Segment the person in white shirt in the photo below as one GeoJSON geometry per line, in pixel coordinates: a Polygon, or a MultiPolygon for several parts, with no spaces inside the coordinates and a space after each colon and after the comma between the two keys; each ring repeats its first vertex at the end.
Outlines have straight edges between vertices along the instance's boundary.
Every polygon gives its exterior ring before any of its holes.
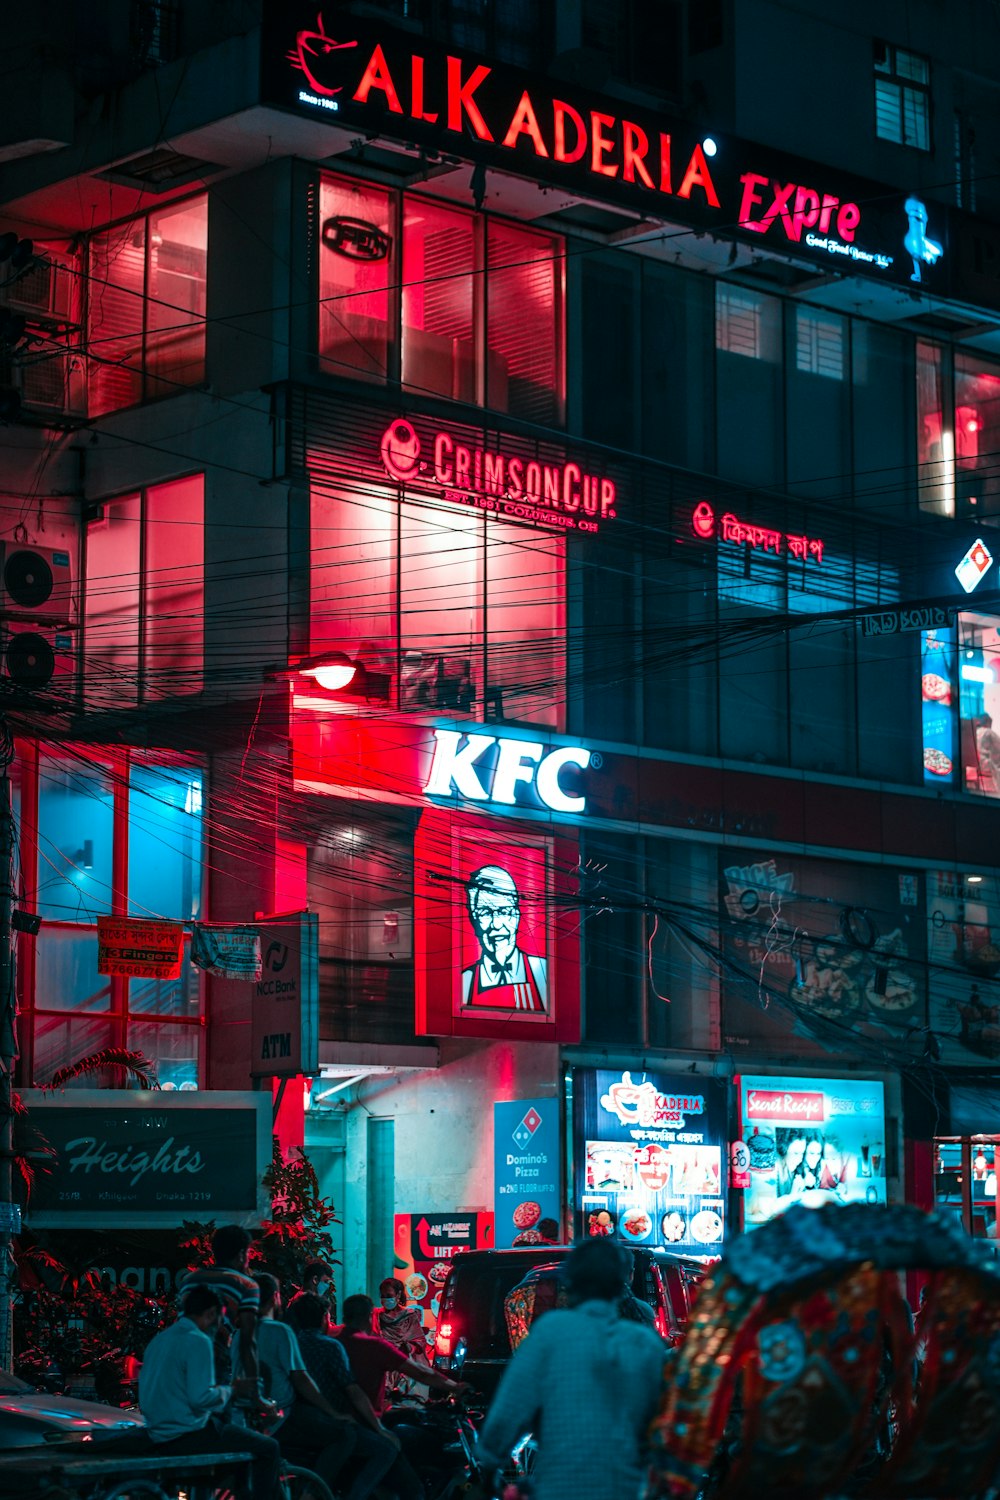
{"type": "Polygon", "coordinates": [[[638,1500],[642,1482],[647,1432],[658,1405],[668,1349],[652,1328],[620,1318],[619,1307],[631,1266],[631,1256],[606,1239],[592,1239],[575,1247],[565,1264],[564,1277],[570,1308],[546,1311],[517,1348],[499,1384],[480,1435],[480,1456],[483,1467],[498,1466],[520,1437],[534,1431],[539,1443],[532,1493],[534,1500],[638,1500]]]}
{"type": "Polygon", "coordinates": [[[234,1395],[256,1404],[257,1383],[249,1377],[224,1386],[215,1382],[215,1356],[212,1335],[223,1307],[219,1296],[207,1286],[193,1287],[186,1298],[184,1315],[153,1338],[146,1351],[139,1378],[139,1404],[151,1441],[159,1448],[183,1453],[246,1452],[252,1457],[250,1489],[239,1492],[241,1500],[273,1500],[277,1490],[280,1468],[280,1452],[276,1441],[259,1433],[224,1421],[222,1416],[234,1395]]]}
{"type": "MultiPolygon", "coordinates": [[[[257,1330],[257,1353],[264,1376],[266,1394],[279,1410],[267,1429],[283,1450],[302,1449],[310,1455],[309,1464],[332,1490],[349,1459],[364,1460],[349,1489],[350,1500],[367,1500],[397,1456],[390,1442],[377,1455],[358,1451],[364,1446],[362,1430],[351,1416],[341,1413],[321,1391],[306,1369],[294,1329],[277,1320],[282,1308],[278,1279],[268,1273],[258,1273],[255,1278],[260,1290],[260,1320],[257,1330]]],[[[238,1367],[240,1334],[234,1346],[234,1364],[238,1367]]]]}

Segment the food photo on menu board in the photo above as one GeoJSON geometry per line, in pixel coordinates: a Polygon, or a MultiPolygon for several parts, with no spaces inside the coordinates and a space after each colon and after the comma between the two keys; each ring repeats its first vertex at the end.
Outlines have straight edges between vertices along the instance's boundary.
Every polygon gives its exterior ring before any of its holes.
{"type": "Polygon", "coordinates": [[[884,1091],[880,1081],[859,1079],[786,1078],[771,1076],[744,1076],[740,1081],[742,1121],[749,1159],[749,1184],[744,1190],[744,1222],[747,1229],[757,1227],[797,1203],[818,1206],[827,1201],[886,1203],[884,1091]]]}
{"type": "Polygon", "coordinates": [[[612,1238],[618,1242],[682,1250],[687,1254],[715,1258],[720,1252],[725,1232],[725,1183],[723,1164],[727,1137],[725,1088],[717,1080],[626,1070],[575,1069],[573,1079],[574,1187],[577,1235],[612,1238]]]}

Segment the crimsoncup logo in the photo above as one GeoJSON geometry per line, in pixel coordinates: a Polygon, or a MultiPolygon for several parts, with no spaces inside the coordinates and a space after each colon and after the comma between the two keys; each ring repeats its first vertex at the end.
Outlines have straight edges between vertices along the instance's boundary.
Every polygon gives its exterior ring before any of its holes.
{"type": "Polygon", "coordinates": [[[427,457],[423,457],[423,445],[412,421],[398,417],[384,430],[380,445],[381,460],[388,476],[399,483],[419,482],[439,489],[443,499],[512,518],[595,534],[601,522],[615,519],[617,494],[613,479],[591,473],[575,461],[545,462],[461,442],[449,432],[439,430],[427,435],[427,457]]]}
{"type": "Polygon", "coordinates": [[[781,1122],[825,1121],[825,1096],[821,1093],[762,1091],[752,1089],[748,1092],[746,1116],[748,1120],[775,1120],[781,1122]]]}
{"type": "Polygon", "coordinates": [[[326,33],[323,18],[321,13],[317,18],[317,30],[302,29],[297,32],[295,46],[286,55],[294,68],[304,73],[310,86],[316,94],[329,97],[339,94],[342,90],[343,84],[332,86],[329,81],[324,82],[318,74],[327,72],[324,62],[332,53],[356,48],[358,44],[356,40],[337,42],[326,33]]]}

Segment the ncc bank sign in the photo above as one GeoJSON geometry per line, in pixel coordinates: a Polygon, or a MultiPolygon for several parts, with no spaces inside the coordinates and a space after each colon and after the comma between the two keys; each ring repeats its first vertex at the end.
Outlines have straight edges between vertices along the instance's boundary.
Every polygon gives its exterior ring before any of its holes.
{"type": "Polygon", "coordinates": [[[534,808],[566,815],[583,815],[587,810],[582,774],[588,768],[600,768],[601,756],[581,746],[548,746],[538,741],[450,729],[435,729],[431,765],[423,791],[425,796],[450,801],[468,801],[485,806],[534,808]]]}

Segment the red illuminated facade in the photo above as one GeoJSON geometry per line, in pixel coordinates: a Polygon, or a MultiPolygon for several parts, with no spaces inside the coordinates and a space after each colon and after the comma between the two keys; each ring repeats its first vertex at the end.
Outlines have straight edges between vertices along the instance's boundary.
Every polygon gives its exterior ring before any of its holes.
{"type": "MultiPolygon", "coordinates": [[[[314,1149],[342,1218],[348,1291],[390,1272],[394,1215],[491,1211],[492,1102],[557,1097],[572,1136],[566,1087],[574,1066],[723,1078],[808,1078],[869,1077],[885,1090],[883,1171],[890,1197],[934,1198],[933,1160],[959,1163],[973,1133],[1000,1134],[987,1088],[976,1133],[967,1099],[995,1067],[1000,996],[1000,610],[994,572],[966,596],[954,566],[1000,523],[994,455],[1000,439],[1000,295],[982,267],[1000,252],[1000,204],[955,194],[901,143],[785,105],[787,79],[755,79],[752,105],[724,83],[741,60],[738,38],[689,4],[682,39],[651,38],[657,58],[682,56],[688,99],[652,94],[631,6],[541,7],[506,31],[497,5],[485,31],[443,0],[396,24],[370,7],[263,4],[256,30],[230,37],[185,5],[190,43],[176,60],[118,60],[122,134],[75,140],[75,156],[29,149],[0,165],[4,225],[34,241],[35,261],[0,287],[29,338],[8,353],[11,440],[0,539],[66,570],[59,610],[0,598],[5,629],[37,631],[53,655],[50,681],[12,696],[20,900],[43,918],[39,935],[18,937],[22,1082],[40,1084],[77,1056],[107,1045],[141,1047],[169,1088],[251,1088],[246,989],[189,964],[190,926],[310,909],[319,915],[320,1077],[283,1091],[278,1130],[314,1149]],[[182,978],[166,983],[97,975],[95,922],[102,915],[170,918],[187,926],[182,978]],[[171,101],[154,143],[142,99],[153,76],[171,101]],[[332,691],[304,672],[330,656],[350,681],[332,691]]],[[[872,40],[844,21],[844,81],[872,40]]],[[[956,1205],[978,1233],[997,1219],[994,1200],[956,1205]]],[[[802,55],[822,47],[802,12],[802,55]]],[[[742,1124],[729,1083],[730,1132],[742,1124]]]]}

